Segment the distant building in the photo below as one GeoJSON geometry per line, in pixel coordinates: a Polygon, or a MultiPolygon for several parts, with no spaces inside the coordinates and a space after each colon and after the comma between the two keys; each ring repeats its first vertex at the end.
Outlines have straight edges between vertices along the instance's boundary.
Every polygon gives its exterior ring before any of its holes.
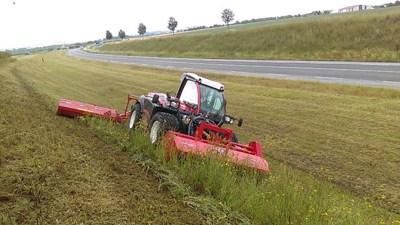
{"type": "Polygon", "coordinates": [[[341,13],[349,12],[358,11],[372,9],[374,8],[372,6],[364,5],[353,5],[355,6],[350,6],[339,9],[338,12],[341,13]]]}

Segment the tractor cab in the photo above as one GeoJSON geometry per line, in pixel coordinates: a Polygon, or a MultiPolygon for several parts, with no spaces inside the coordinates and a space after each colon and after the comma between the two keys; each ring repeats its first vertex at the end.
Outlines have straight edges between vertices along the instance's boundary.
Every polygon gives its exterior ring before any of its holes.
{"type": "Polygon", "coordinates": [[[223,85],[217,82],[204,78],[192,73],[184,73],[181,78],[181,83],[178,89],[177,93],[177,97],[181,102],[181,111],[192,113],[197,115],[201,115],[213,117],[216,119],[221,119],[225,114],[225,99],[223,93],[224,89],[223,85]]]}

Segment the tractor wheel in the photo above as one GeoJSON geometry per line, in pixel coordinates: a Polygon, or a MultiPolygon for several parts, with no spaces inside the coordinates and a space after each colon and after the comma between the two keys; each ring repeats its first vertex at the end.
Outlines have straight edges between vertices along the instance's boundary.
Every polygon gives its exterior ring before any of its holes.
{"type": "Polygon", "coordinates": [[[128,128],[129,132],[132,132],[134,130],[141,118],[141,107],[139,103],[133,105],[131,109],[130,120],[129,118],[128,128]]]}
{"type": "Polygon", "coordinates": [[[161,113],[156,113],[151,120],[148,128],[150,140],[152,144],[155,144],[161,140],[167,131],[171,130],[174,131],[178,131],[179,129],[179,123],[176,117],[168,113],[160,112],[161,113]]]}

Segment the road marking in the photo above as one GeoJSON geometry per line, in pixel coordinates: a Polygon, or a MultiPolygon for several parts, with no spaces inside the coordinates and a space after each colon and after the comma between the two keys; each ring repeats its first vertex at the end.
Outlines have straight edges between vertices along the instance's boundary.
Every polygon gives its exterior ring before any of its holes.
{"type": "MultiPolygon", "coordinates": [[[[119,56],[103,54],[94,54],[100,58],[108,58],[110,57],[119,58],[123,60],[127,58],[133,59],[136,61],[140,61],[160,63],[179,64],[183,63],[195,65],[199,65],[203,66],[205,65],[210,66],[208,65],[231,67],[263,68],[276,69],[286,69],[309,70],[337,71],[358,72],[364,72],[387,73],[393,73],[397,74],[400,73],[399,71],[394,71],[374,69],[360,69],[338,68],[332,68],[314,67],[306,66],[302,67],[289,65],[285,66],[267,65],[260,65],[238,64],[241,63],[253,62],[270,63],[281,63],[292,62],[290,61],[272,61],[248,60],[250,61],[242,60],[221,60],[199,59],[170,58],[161,60],[156,57],[146,57],[128,56],[130,57],[123,56],[119,56]],[[233,62],[235,64],[226,64],[220,62],[233,62]],[[219,62],[221,63],[209,63],[207,62],[219,62]]],[[[295,61],[293,62],[308,64],[321,64],[333,65],[340,64],[347,65],[345,64],[362,65],[386,65],[397,66],[397,64],[379,63],[340,62],[319,62],[295,61]]]]}
{"type": "MultiPolygon", "coordinates": [[[[184,63],[188,64],[197,65],[205,65],[210,66],[208,65],[218,66],[233,67],[260,68],[281,69],[287,69],[308,70],[313,70],[334,71],[338,71],[359,72],[367,72],[386,73],[400,73],[399,71],[374,70],[366,69],[356,69],[334,68],[312,67],[308,67],[286,66],[281,66],[259,65],[237,64],[228,64],[212,63],[214,64],[195,62],[184,62],[184,63]]],[[[173,64],[180,64],[183,62],[176,61],[171,61],[165,60],[167,61],[154,60],[154,62],[161,63],[167,62],[173,64]]]]}
{"type": "Polygon", "coordinates": [[[332,77],[328,77],[314,76],[314,78],[321,79],[326,79],[339,80],[343,80],[343,78],[332,77]]]}
{"type": "Polygon", "coordinates": [[[383,81],[383,83],[393,84],[396,85],[400,85],[400,82],[390,81],[383,81]]]}

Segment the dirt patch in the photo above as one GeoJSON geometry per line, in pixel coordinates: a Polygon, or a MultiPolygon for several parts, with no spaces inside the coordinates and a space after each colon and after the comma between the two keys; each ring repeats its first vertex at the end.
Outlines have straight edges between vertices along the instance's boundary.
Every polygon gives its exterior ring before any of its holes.
{"type": "Polygon", "coordinates": [[[103,141],[98,135],[75,120],[55,116],[55,109],[45,97],[35,92],[34,88],[20,77],[16,68],[8,70],[3,69],[0,73],[0,146],[0,221],[5,220],[26,224],[36,223],[40,224],[55,223],[124,224],[141,224],[145,223],[164,224],[199,224],[202,217],[190,208],[174,198],[166,191],[159,188],[159,184],[156,179],[130,160],[129,156],[115,147],[103,141]]]}

